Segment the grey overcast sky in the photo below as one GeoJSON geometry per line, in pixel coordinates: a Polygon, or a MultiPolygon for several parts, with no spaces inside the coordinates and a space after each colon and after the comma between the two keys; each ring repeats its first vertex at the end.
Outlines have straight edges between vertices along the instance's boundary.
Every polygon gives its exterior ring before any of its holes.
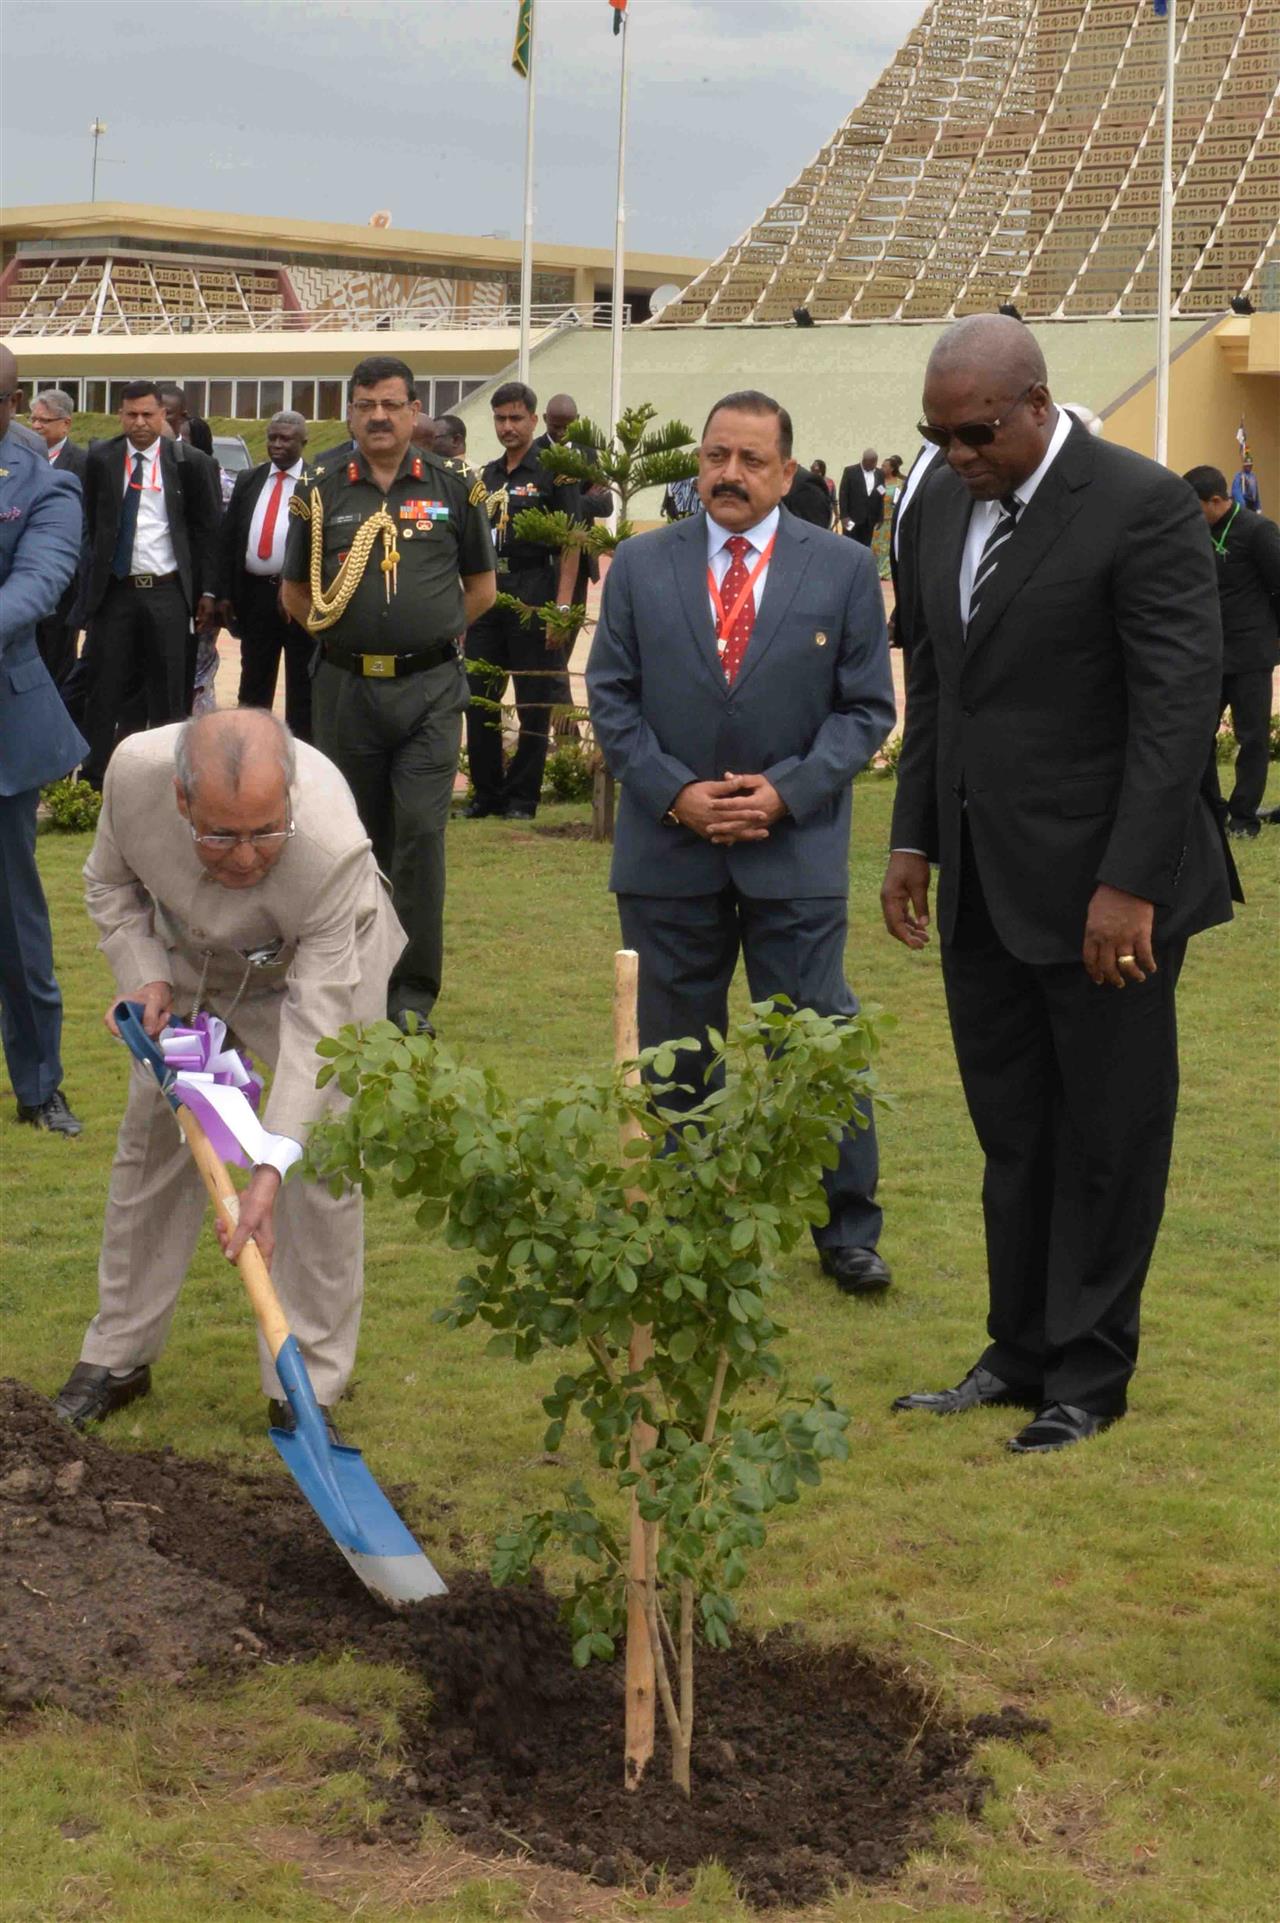
{"type": "MultiPolygon", "coordinates": [[[[97,197],[212,210],[358,222],[387,207],[397,227],[517,236],[521,227],[524,89],[509,63],[518,0],[8,0],[0,0],[0,200],[9,205],[89,199],[92,117],[105,120],[97,197]]],[[[631,0],[627,247],[714,257],[781,191],[864,94],[924,9],[916,0],[631,0]]],[[[612,244],[619,46],[607,0],[537,0],[537,235],[552,241],[603,247],[612,244]]]]}

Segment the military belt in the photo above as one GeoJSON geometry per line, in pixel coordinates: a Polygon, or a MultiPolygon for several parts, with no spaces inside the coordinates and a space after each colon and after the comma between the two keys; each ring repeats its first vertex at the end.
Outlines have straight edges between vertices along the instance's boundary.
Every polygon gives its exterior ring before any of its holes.
{"type": "Polygon", "coordinates": [[[457,641],[450,640],[412,653],[343,653],[322,642],[321,654],[323,660],[341,669],[366,678],[385,679],[399,678],[430,669],[460,657],[457,641]]]}

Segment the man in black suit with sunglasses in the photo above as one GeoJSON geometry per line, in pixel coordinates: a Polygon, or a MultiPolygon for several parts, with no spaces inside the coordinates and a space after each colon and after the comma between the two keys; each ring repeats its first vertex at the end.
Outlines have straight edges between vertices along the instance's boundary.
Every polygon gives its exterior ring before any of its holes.
{"type": "Polygon", "coordinates": [[[1230,918],[1234,875],[1220,826],[1201,785],[1217,720],[1222,645],[1213,556],[1195,495],[1162,466],[1094,438],[1051,400],[1043,357],[1032,331],[1011,317],[973,315],[946,331],[926,370],[922,436],[945,451],[921,486],[917,508],[914,650],[883,907],[888,932],[914,950],[928,941],[930,863],[938,863],[942,967],[961,1080],[985,1158],[984,1200],[990,1293],[987,1348],[955,1389],[900,1396],[894,1407],[948,1415],[991,1403],[1024,1406],[1036,1413],[1009,1445],[1017,1454],[1052,1451],[1096,1435],[1123,1414],[1138,1347],[1139,1300],[1163,1211],[1178,1086],[1174,991],[1189,936],[1230,918]]]}

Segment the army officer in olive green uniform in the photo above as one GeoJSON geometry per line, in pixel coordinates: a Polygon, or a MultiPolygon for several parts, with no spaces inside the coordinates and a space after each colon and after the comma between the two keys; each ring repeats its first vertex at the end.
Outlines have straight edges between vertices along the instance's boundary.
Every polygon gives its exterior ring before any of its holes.
{"type": "Polygon", "coordinates": [[[482,487],[455,464],[412,446],[419,409],[411,370],[398,358],[373,355],[355,367],[348,392],[355,447],[317,462],[314,481],[295,488],[282,577],[282,603],[319,641],[313,687],[314,744],[343,771],[379,864],[391,880],[396,911],[409,937],[388,983],[388,1014],[405,1028],[411,1015],[428,1027],[442,975],[445,834],[468,693],[460,643],[465,631],[494,602],[497,576],[482,487]]]}

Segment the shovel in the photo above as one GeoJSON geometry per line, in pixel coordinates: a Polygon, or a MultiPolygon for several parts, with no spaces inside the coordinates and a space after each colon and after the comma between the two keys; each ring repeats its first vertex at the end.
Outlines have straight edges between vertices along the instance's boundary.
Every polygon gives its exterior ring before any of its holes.
{"type": "MultiPolygon", "coordinates": [[[[271,1427],[270,1438],[302,1492],[353,1569],[369,1589],[393,1605],[446,1594],[446,1586],[372,1476],[358,1449],[330,1441],[296,1338],[291,1333],[265,1263],[255,1243],[249,1241],[236,1262],[295,1420],[293,1432],[271,1427]]],[[[182,1091],[158,1046],[144,1032],[141,1004],[118,1002],[113,1013],[121,1036],[134,1056],[152,1070],[172,1108],[219,1217],[233,1228],[239,1219],[238,1193],[221,1158],[210,1143],[197,1116],[182,1102],[182,1091]]]]}

